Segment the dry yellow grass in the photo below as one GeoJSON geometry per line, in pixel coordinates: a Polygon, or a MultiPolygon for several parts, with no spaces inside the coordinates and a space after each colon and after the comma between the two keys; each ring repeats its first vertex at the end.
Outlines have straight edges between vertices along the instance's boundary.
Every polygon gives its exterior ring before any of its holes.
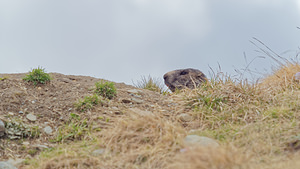
{"type": "Polygon", "coordinates": [[[300,66],[298,63],[294,63],[290,62],[286,64],[285,64],[274,70],[274,72],[270,75],[263,79],[262,83],[260,85],[266,88],[272,88],[278,90],[284,90],[288,88],[293,88],[295,83],[295,74],[300,71],[300,66]]]}
{"type": "Polygon", "coordinates": [[[249,157],[248,157],[235,149],[231,147],[227,146],[228,147],[211,148],[213,147],[196,147],[187,151],[187,152],[182,153],[178,153],[176,157],[174,158],[174,162],[168,166],[168,168],[173,169],[248,169],[249,167],[249,157]]]}
{"type": "Polygon", "coordinates": [[[246,82],[237,82],[229,78],[216,80],[206,83],[200,88],[193,90],[188,90],[169,96],[176,103],[175,108],[176,112],[167,116],[157,111],[150,114],[137,114],[128,110],[113,123],[113,127],[92,133],[94,140],[86,140],[62,145],[51,151],[43,153],[35,161],[29,162],[29,168],[138,168],[175,168],[200,169],[204,168],[221,169],[250,169],[259,168],[263,169],[278,168],[300,168],[299,155],[291,143],[299,140],[300,128],[300,84],[293,80],[293,76],[299,69],[299,64],[289,64],[282,67],[258,84],[250,84],[246,82]],[[199,147],[189,148],[184,154],[179,150],[186,148],[183,144],[183,139],[188,133],[211,137],[221,142],[218,148],[199,147]],[[176,116],[181,113],[190,113],[194,119],[189,122],[181,122],[176,116]],[[91,152],[99,148],[105,149],[105,153],[99,156],[93,156],[91,152]]]}

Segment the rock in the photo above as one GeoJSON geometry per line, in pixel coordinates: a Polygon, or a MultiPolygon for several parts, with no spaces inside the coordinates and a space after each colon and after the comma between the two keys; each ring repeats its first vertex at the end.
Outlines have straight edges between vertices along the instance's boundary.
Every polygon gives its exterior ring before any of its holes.
{"type": "Polygon", "coordinates": [[[143,100],[137,98],[133,98],[129,99],[123,98],[125,99],[121,99],[119,100],[123,103],[130,104],[137,103],[135,104],[140,104],[144,102],[143,100]]]}
{"type": "Polygon", "coordinates": [[[8,162],[0,161],[0,169],[18,169],[10,163],[8,162]]]}
{"type": "Polygon", "coordinates": [[[50,126],[47,126],[43,129],[46,134],[51,135],[53,130],[52,129],[50,126]]]}
{"type": "Polygon", "coordinates": [[[140,104],[142,104],[144,101],[140,99],[134,98],[130,99],[135,103],[140,104]]]}
{"type": "Polygon", "coordinates": [[[19,114],[24,114],[24,112],[23,111],[19,111],[19,114]]]}
{"type": "Polygon", "coordinates": [[[27,114],[29,115],[26,115],[26,118],[31,121],[33,122],[37,120],[35,119],[37,119],[35,115],[31,114],[27,114]]]}
{"type": "Polygon", "coordinates": [[[99,156],[105,153],[105,149],[97,149],[93,151],[92,154],[94,156],[99,156]]]}
{"type": "Polygon", "coordinates": [[[17,158],[15,159],[8,159],[10,160],[6,161],[14,166],[18,166],[17,167],[22,164],[25,160],[26,159],[17,158]]]}
{"type": "Polygon", "coordinates": [[[167,85],[169,89],[173,92],[177,89],[179,89],[188,88],[193,89],[200,86],[201,84],[207,80],[206,76],[199,70],[190,68],[188,69],[180,69],[168,72],[163,76],[165,84],[167,85]]]}
{"type": "Polygon", "coordinates": [[[56,80],[66,83],[72,83],[73,81],[71,79],[67,78],[61,78],[56,80]]]}
{"type": "Polygon", "coordinates": [[[193,120],[193,117],[188,114],[183,113],[178,116],[180,120],[184,122],[188,122],[193,120]]]}
{"type": "Polygon", "coordinates": [[[130,104],[128,103],[132,104],[132,101],[128,99],[120,99],[120,102],[127,104],[130,104]]]}
{"type": "Polygon", "coordinates": [[[30,143],[26,141],[25,140],[22,144],[26,146],[28,146],[30,143]]]}
{"type": "Polygon", "coordinates": [[[131,89],[126,91],[130,92],[129,93],[139,94],[141,91],[137,89],[131,89]]]}
{"type": "Polygon", "coordinates": [[[137,98],[142,98],[142,96],[130,93],[132,94],[129,95],[137,98]]]}
{"type": "Polygon", "coordinates": [[[6,131],[4,122],[1,120],[0,121],[0,137],[4,136],[5,135],[5,131],[6,131]]]}
{"type": "Polygon", "coordinates": [[[187,135],[184,140],[184,145],[189,146],[205,146],[218,147],[219,145],[219,143],[213,139],[207,137],[195,135],[187,135]]]}

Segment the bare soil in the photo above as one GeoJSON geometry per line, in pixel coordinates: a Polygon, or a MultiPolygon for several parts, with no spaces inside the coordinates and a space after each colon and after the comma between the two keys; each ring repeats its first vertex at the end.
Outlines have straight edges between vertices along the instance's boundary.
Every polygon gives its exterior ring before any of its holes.
{"type": "Polygon", "coordinates": [[[32,126],[37,126],[41,132],[39,137],[31,138],[27,138],[12,140],[5,136],[0,139],[0,161],[12,158],[32,158],[41,151],[40,145],[50,147],[54,147],[58,144],[52,141],[55,137],[59,126],[64,125],[69,119],[70,113],[74,113],[84,117],[89,117],[89,120],[98,119],[98,127],[102,129],[113,127],[114,120],[128,111],[133,111],[138,110],[150,112],[155,111],[163,112],[167,117],[169,113],[178,113],[177,107],[177,103],[173,103],[171,98],[156,92],[138,88],[122,83],[114,83],[117,90],[117,97],[106,101],[104,106],[97,106],[92,110],[84,112],[77,111],[74,106],[75,102],[93,93],[93,89],[95,82],[101,81],[101,79],[85,76],[64,75],[57,73],[50,73],[51,78],[51,82],[44,85],[38,85],[36,86],[21,79],[27,74],[23,73],[19,74],[0,74],[0,78],[6,78],[0,81],[0,119],[8,123],[12,118],[21,120],[25,124],[32,126]],[[37,117],[36,121],[29,121],[25,116],[30,113],[37,117]],[[43,130],[46,126],[50,126],[53,130],[51,135],[45,133],[43,130]],[[99,122],[100,115],[104,120],[99,122]],[[34,152],[28,151],[34,149],[34,152]]]}

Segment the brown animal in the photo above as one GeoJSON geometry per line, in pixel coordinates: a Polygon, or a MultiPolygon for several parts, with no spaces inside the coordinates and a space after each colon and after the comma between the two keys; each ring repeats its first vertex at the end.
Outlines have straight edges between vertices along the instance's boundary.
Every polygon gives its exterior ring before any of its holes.
{"type": "Polygon", "coordinates": [[[193,89],[200,86],[201,84],[207,80],[206,76],[199,70],[190,68],[186,69],[182,69],[171,71],[167,73],[163,76],[165,84],[167,85],[169,89],[173,92],[177,89],[182,89],[186,87],[192,89],[193,89]]]}

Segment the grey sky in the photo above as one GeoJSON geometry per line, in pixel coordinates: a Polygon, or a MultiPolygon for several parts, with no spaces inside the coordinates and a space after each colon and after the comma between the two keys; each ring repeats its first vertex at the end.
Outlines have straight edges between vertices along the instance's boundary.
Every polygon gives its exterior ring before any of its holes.
{"type": "MultiPolygon", "coordinates": [[[[289,50],[291,51],[283,56],[294,57],[300,45],[300,29],[295,28],[300,25],[300,0],[229,0],[225,1],[217,0],[50,0],[46,1],[40,0],[0,0],[0,73],[13,73],[26,72],[41,65],[48,72],[56,72],[65,74],[86,75],[102,78],[113,81],[131,84],[132,80],[139,80],[142,75],[149,75],[161,78],[165,72],[180,68],[197,68],[208,74],[210,66],[215,69],[221,64],[222,71],[234,74],[234,68],[244,68],[246,64],[243,53],[246,53],[248,61],[260,55],[254,51],[258,49],[249,42],[254,37],[258,38],[275,51],[281,53],[289,50]]],[[[258,59],[250,66],[260,71],[270,68],[270,59],[258,59]]]]}

